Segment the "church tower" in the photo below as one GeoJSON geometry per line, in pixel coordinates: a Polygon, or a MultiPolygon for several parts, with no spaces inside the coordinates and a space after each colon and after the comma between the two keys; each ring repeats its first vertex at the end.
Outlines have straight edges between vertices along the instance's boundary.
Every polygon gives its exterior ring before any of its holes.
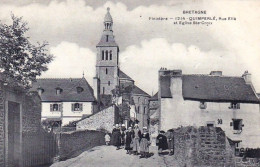
{"type": "Polygon", "coordinates": [[[99,96],[99,94],[107,94],[105,95],[111,94],[111,90],[115,89],[116,85],[118,85],[119,81],[118,80],[119,52],[119,48],[116,42],[115,41],[112,28],[113,24],[113,20],[110,14],[110,10],[111,9],[107,8],[107,12],[104,19],[104,28],[100,42],[96,45],[97,50],[96,65],[96,76],[94,79],[97,91],[96,96],[99,96]]]}

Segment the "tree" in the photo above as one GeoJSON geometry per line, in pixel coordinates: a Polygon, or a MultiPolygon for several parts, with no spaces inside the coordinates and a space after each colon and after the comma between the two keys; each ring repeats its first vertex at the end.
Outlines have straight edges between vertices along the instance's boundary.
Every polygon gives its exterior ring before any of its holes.
{"type": "Polygon", "coordinates": [[[43,42],[41,45],[38,41],[37,45],[33,45],[29,40],[29,37],[26,36],[26,33],[29,29],[26,22],[23,21],[22,17],[17,17],[12,14],[11,16],[12,20],[12,24],[8,25],[0,22],[0,71],[6,78],[10,78],[16,82],[21,86],[27,88],[30,86],[31,82],[36,80],[36,76],[40,76],[44,71],[48,70],[47,65],[53,60],[53,56],[47,53],[49,51],[45,48],[48,44],[47,42],[43,42]]]}

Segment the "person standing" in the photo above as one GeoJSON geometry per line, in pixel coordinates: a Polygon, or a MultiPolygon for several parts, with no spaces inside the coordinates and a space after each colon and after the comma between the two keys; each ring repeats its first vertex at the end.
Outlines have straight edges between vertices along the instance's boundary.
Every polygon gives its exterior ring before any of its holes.
{"type": "Polygon", "coordinates": [[[125,130],[121,128],[120,132],[121,136],[121,146],[124,146],[125,142],[125,130]]]}
{"type": "Polygon", "coordinates": [[[117,148],[117,150],[119,150],[121,145],[121,135],[120,131],[119,126],[120,125],[116,124],[116,127],[114,131],[114,140],[115,140],[114,144],[117,148]]]}
{"type": "Polygon", "coordinates": [[[131,127],[130,126],[126,132],[125,139],[125,150],[127,150],[127,153],[125,154],[131,154],[131,150],[133,149],[131,145],[132,142],[134,137],[134,132],[133,132],[131,127]]]}
{"type": "Polygon", "coordinates": [[[164,136],[165,132],[164,131],[160,131],[160,132],[156,139],[156,146],[158,146],[158,151],[159,157],[162,153],[162,151],[168,149],[167,139],[165,135],[164,136]]]}
{"type": "Polygon", "coordinates": [[[169,154],[172,155],[174,154],[174,131],[175,130],[171,129],[167,131],[166,135],[168,144],[168,148],[170,152],[169,154]]]}
{"type": "Polygon", "coordinates": [[[140,158],[148,158],[149,152],[150,137],[148,132],[147,127],[143,127],[143,132],[141,136],[140,147],[140,158]]]}
{"type": "Polygon", "coordinates": [[[133,153],[134,155],[138,155],[138,152],[140,144],[139,141],[140,143],[141,132],[138,126],[138,124],[135,124],[134,134],[133,145],[133,153]]]}
{"type": "Polygon", "coordinates": [[[108,133],[106,133],[105,137],[105,141],[106,145],[109,145],[110,143],[110,137],[108,133]]]}

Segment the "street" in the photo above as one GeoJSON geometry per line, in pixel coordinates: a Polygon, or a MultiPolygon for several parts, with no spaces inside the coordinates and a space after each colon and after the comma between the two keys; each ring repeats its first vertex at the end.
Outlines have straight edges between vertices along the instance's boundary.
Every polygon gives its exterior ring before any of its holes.
{"type": "Polygon", "coordinates": [[[99,146],[84,152],[78,156],[74,158],[69,159],[65,161],[58,162],[53,164],[51,167],[120,167],[142,167],[146,166],[153,167],[165,167],[169,166],[173,167],[177,167],[176,162],[173,156],[166,155],[160,156],[157,155],[156,150],[155,148],[151,148],[150,152],[152,152],[156,153],[149,158],[145,159],[146,158],[139,159],[139,156],[133,155],[128,155],[124,149],[116,150],[117,149],[113,146],[99,146]]]}

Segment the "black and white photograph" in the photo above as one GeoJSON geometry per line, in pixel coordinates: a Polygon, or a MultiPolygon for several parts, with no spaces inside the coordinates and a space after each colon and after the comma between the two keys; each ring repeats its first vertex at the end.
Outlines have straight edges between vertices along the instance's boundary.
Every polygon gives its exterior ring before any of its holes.
{"type": "Polygon", "coordinates": [[[260,167],[260,18],[260,0],[254,0],[49,0],[0,0],[0,167],[260,167]]]}

